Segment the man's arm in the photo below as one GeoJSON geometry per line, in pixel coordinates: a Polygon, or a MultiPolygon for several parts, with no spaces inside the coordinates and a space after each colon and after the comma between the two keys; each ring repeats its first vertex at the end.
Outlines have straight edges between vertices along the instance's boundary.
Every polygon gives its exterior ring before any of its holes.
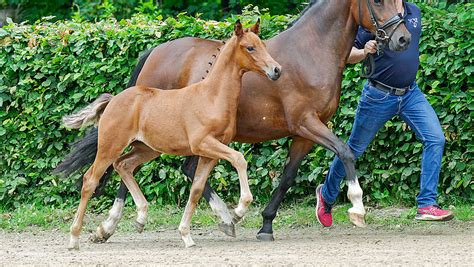
{"type": "Polygon", "coordinates": [[[365,45],[363,49],[359,49],[355,47],[352,47],[347,63],[350,64],[355,64],[360,62],[366,58],[368,54],[372,54],[376,53],[377,49],[376,50],[377,45],[375,40],[369,40],[365,45]]]}

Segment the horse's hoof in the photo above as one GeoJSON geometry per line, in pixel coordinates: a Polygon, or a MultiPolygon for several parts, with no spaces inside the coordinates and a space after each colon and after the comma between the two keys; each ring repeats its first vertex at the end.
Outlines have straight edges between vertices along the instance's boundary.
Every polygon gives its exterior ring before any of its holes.
{"type": "Polygon", "coordinates": [[[135,221],[134,224],[134,226],[136,230],[138,233],[142,233],[144,229],[144,227],[145,225],[140,223],[137,221],[135,221]]]}
{"type": "Polygon", "coordinates": [[[256,237],[257,237],[258,240],[265,242],[270,242],[274,241],[274,237],[273,234],[267,233],[258,233],[256,237]]]}
{"type": "Polygon", "coordinates": [[[222,222],[218,224],[220,231],[224,233],[225,235],[236,238],[236,234],[235,225],[232,223],[227,224],[227,223],[222,222]]]}
{"type": "Polygon", "coordinates": [[[89,241],[93,243],[105,243],[112,235],[112,233],[107,233],[103,228],[101,223],[98,227],[96,232],[95,233],[91,233],[89,237],[89,241]]]}
{"type": "Polygon", "coordinates": [[[242,220],[243,216],[242,217],[238,215],[237,215],[235,211],[232,211],[232,222],[235,226],[237,224],[242,220]]]}
{"type": "Polygon", "coordinates": [[[68,250],[71,251],[75,250],[79,250],[79,239],[77,238],[71,238],[71,239],[68,246],[68,250]]]}
{"type": "Polygon", "coordinates": [[[111,234],[109,234],[103,233],[101,237],[98,233],[91,233],[89,237],[89,241],[93,243],[99,244],[100,243],[104,243],[110,238],[111,234]]]}
{"type": "Polygon", "coordinates": [[[361,214],[352,212],[348,212],[351,223],[358,227],[364,228],[367,226],[365,220],[365,214],[361,214]]]}

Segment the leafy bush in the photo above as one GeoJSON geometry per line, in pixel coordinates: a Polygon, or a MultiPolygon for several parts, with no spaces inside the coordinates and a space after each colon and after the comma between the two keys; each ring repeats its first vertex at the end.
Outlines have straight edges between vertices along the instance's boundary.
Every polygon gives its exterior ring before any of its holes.
{"type": "MultiPolygon", "coordinates": [[[[81,136],[85,132],[67,131],[60,123],[61,116],[68,114],[92,101],[103,92],[119,92],[123,90],[140,53],[166,41],[186,36],[221,39],[231,36],[233,17],[221,22],[207,21],[181,14],[175,18],[154,20],[141,16],[119,21],[109,19],[93,23],[81,23],[76,21],[54,22],[43,21],[33,25],[10,24],[0,30],[0,134],[2,141],[0,148],[0,206],[13,207],[24,201],[50,205],[67,205],[78,200],[79,193],[74,184],[79,175],[63,180],[49,173],[62,160],[69,148],[68,144],[81,136]]],[[[418,82],[437,112],[446,132],[447,144],[441,174],[440,191],[472,201],[474,157],[473,124],[472,52],[473,4],[458,5],[456,11],[452,13],[422,5],[424,15],[424,34],[421,47],[422,69],[419,74],[418,82]]],[[[394,119],[381,130],[366,154],[358,161],[357,166],[367,200],[378,201],[395,200],[413,204],[419,185],[420,163],[422,146],[404,123],[394,119]]],[[[180,169],[182,158],[165,155],[159,159],[144,166],[136,176],[148,200],[160,203],[184,203],[189,185],[180,169]]],[[[258,202],[266,202],[278,183],[287,155],[288,139],[281,139],[259,145],[254,151],[248,152],[251,146],[247,144],[232,144],[245,154],[249,161],[250,184],[258,202]]],[[[289,191],[289,199],[313,195],[315,186],[322,181],[334,155],[317,145],[304,161],[296,179],[297,185],[289,191]]],[[[338,136],[345,137],[349,135],[363,80],[358,77],[359,66],[350,66],[346,69],[340,109],[332,121],[333,128],[338,136]]],[[[235,200],[238,194],[238,180],[235,172],[228,163],[224,163],[217,166],[210,179],[214,187],[230,200],[235,200]]],[[[262,38],[269,38],[285,28],[294,17],[261,15],[255,10],[244,12],[243,20],[250,23],[260,16],[263,20],[262,38]]],[[[107,196],[101,199],[102,203],[110,203],[118,184],[118,177],[114,177],[115,185],[108,187],[107,196]]]]}

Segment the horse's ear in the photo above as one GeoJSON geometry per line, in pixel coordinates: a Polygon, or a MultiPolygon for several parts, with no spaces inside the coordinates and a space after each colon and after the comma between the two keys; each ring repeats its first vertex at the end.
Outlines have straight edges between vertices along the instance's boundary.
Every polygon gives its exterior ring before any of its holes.
{"type": "Polygon", "coordinates": [[[259,35],[260,29],[260,18],[258,18],[258,20],[255,25],[254,24],[251,28],[251,31],[257,35],[259,35]]]}
{"type": "Polygon", "coordinates": [[[239,37],[241,37],[243,34],[244,33],[242,24],[241,23],[240,19],[238,20],[237,20],[234,26],[234,34],[239,37]]]}

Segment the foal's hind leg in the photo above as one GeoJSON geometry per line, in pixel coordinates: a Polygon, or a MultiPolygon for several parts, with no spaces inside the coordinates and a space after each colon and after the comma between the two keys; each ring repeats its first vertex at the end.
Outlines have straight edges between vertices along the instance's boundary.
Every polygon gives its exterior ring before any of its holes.
{"type": "Polygon", "coordinates": [[[159,156],[160,153],[152,150],[142,143],[139,143],[128,153],[124,155],[114,162],[114,167],[119,174],[129,190],[137,207],[138,216],[135,222],[135,226],[139,232],[142,232],[144,226],[146,222],[147,214],[148,204],[133,175],[134,170],[140,165],[149,161],[159,156]]]}
{"type": "Polygon", "coordinates": [[[103,154],[99,151],[93,164],[86,173],[83,178],[83,184],[81,194],[81,198],[79,206],[73,223],[70,229],[70,240],[68,248],[71,249],[79,249],[79,237],[81,229],[83,224],[83,220],[87,206],[87,202],[92,195],[99,182],[99,180],[102,176],[107,168],[120,154],[121,150],[119,151],[115,151],[115,153],[103,154]]]}
{"type": "MultiPolygon", "coordinates": [[[[115,232],[117,225],[121,218],[124,206],[124,200],[128,189],[122,180],[120,191],[118,194],[124,197],[117,197],[114,202],[112,209],[109,212],[109,217],[98,226],[96,232],[90,236],[90,240],[95,243],[102,243],[108,240],[115,232]]],[[[121,166],[126,167],[125,172],[132,173],[142,164],[159,156],[159,154],[141,142],[135,142],[131,144],[132,148],[130,152],[120,158],[118,161],[122,160],[121,166]]],[[[136,223],[137,227],[140,232],[143,230],[143,224],[136,223]]]]}
{"type": "Polygon", "coordinates": [[[348,182],[348,196],[353,206],[348,211],[351,222],[358,227],[365,227],[365,209],[362,200],[363,191],[360,186],[356,175],[355,166],[355,157],[348,145],[343,142],[338,138],[328,129],[326,125],[322,123],[316,115],[311,116],[307,116],[305,121],[300,126],[297,133],[301,136],[322,145],[335,153],[341,159],[344,164],[348,182]]]}
{"type": "Polygon", "coordinates": [[[204,189],[204,186],[207,180],[208,176],[210,172],[217,162],[217,160],[201,157],[200,156],[199,160],[195,175],[190,192],[189,199],[186,206],[181,222],[178,228],[186,247],[191,247],[195,245],[190,234],[190,223],[196,207],[204,189]]]}

